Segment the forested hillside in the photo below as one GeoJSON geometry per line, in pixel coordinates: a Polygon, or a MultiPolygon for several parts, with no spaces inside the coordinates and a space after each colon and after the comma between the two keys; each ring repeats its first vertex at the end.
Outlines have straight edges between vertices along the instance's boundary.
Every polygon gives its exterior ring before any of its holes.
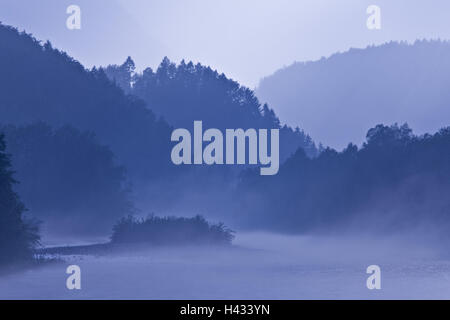
{"type": "Polygon", "coordinates": [[[0,104],[1,124],[27,124],[42,120],[52,126],[61,126],[69,124],[81,130],[94,132],[101,143],[109,146],[118,159],[119,163],[124,165],[132,176],[143,178],[153,178],[168,172],[170,165],[170,137],[171,129],[167,123],[158,119],[151,110],[147,108],[144,102],[130,96],[126,96],[121,89],[108,80],[103,71],[95,69],[90,71],[65,53],[53,48],[49,42],[42,44],[27,33],[20,33],[12,27],[0,26],[0,104]]]}
{"type": "Polygon", "coordinates": [[[7,152],[11,154],[11,161],[14,165],[15,177],[19,182],[15,187],[32,215],[57,230],[69,230],[73,232],[96,233],[109,231],[114,222],[125,215],[133,213],[134,208],[130,198],[130,182],[126,175],[126,169],[122,166],[115,165],[114,156],[108,147],[99,144],[93,133],[82,132],[70,126],[66,126],[55,129],[41,122],[25,126],[0,126],[0,132],[4,132],[7,143],[7,152]]]}
{"type": "Polygon", "coordinates": [[[222,130],[238,128],[280,128],[280,141],[281,163],[299,148],[304,149],[309,156],[317,156],[317,149],[311,138],[298,128],[294,129],[282,124],[273,110],[267,104],[261,105],[253,91],[228,78],[209,67],[184,61],[177,65],[165,57],[155,72],[149,67],[142,73],[135,73],[133,60],[129,57],[122,65],[109,66],[104,69],[109,78],[120,86],[125,91],[143,99],[154,112],[162,117],[175,127],[192,128],[194,120],[202,120],[205,127],[210,128],[218,128],[222,130]]]}
{"type": "Polygon", "coordinates": [[[350,143],[341,153],[331,149],[325,149],[317,158],[309,159],[301,149],[281,167],[278,176],[261,178],[256,172],[249,171],[244,175],[237,193],[239,205],[238,218],[252,228],[260,228],[298,233],[338,230],[350,230],[358,232],[396,233],[416,228],[421,231],[430,229],[447,234],[450,227],[450,199],[448,195],[450,191],[450,128],[445,128],[432,135],[416,136],[406,124],[401,126],[395,125],[390,126],[378,125],[368,131],[364,145],[360,148],[350,143]]]}
{"type": "Polygon", "coordinates": [[[407,122],[416,133],[420,134],[434,132],[447,125],[450,114],[450,93],[446,86],[450,80],[450,43],[446,41],[429,41],[423,40],[412,44],[392,42],[377,46],[371,46],[364,49],[353,49],[311,62],[297,62],[276,72],[272,75],[262,79],[256,91],[257,97],[263,102],[268,102],[273,108],[282,121],[299,126],[314,137],[316,142],[341,150],[350,142],[361,145],[364,141],[366,131],[380,123],[388,124],[407,122]]]}

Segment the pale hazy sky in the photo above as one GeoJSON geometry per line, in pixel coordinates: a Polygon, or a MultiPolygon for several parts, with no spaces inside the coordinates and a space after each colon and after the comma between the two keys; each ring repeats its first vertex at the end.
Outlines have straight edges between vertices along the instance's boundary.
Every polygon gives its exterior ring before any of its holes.
{"type": "Polygon", "coordinates": [[[37,38],[51,41],[55,46],[64,50],[88,67],[123,62],[128,54],[134,58],[139,69],[149,66],[155,68],[165,55],[177,62],[184,58],[209,65],[230,77],[252,88],[258,84],[259,79],[272,73],[279,68],[297,61],[312,60],[354,47],[362,47],[391,40],[405,40],[412,41],[418,38],[450,38],[450,1],[446,0],[258,0],[54,0],[0,0],[0,21],[18,27],[34,34],[37,38]],[[382,30],[372,32],[366,28],[366,9],[370,4],[380,5],[382,12],[382,30]],[[82,12],[82,30],[69,31],[66,27],[66,7],[71,4],[80,5],[82,12]]]}

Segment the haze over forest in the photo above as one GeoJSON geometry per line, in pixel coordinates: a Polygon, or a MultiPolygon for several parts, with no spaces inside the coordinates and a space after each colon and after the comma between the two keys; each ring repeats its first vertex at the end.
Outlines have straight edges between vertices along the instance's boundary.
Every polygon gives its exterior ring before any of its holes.
{"type": "Polygon", "coordinates": [[[450,98],[446,85],[449,81],[450,67],[450,43],[446,41],[429,41],[423,40],[412,44],[392,42],[378,46],[371,46],[364,49],[354,49],[315,61],[307,62],[297,62],[262,79],[256,91],[258,98],[274,107],[281,120],[287,124],[300,126],[318,142],[341,150],[350,142],[360,145],[364,142],[367,129],[378,124],[407,123],[417,134],[432,133],[447,125],[450,114],[448,106],[450,98]]]}
{"type": "MultiPolygon", "coordinates": [[[[0,24],[0,270],[14,270],[18,265],[33,266],[50,263],[55,255],[65,261],[87,260],[83,267],[97,273],[107,265],[109,274],[125,290],[119,294],[97,278],[91,280],[99,286],[79,297],[147,297],[149,288],[134,291],[149,262],[156,273],[144,278],[147,285],[161,275],[179,282],[190,277],[189,270],[193,270],[205,297],[250,297],[245,286],[223,287],[213,282],[217,274],[205,270],[223,270],[224,279],[241,280],[247,277],[251,288],[265,298],[298,296],[288,285],[296,278],[311,284],[322,281],[321,275],[345,270],[345,281],[329,282],[344,286],[360,279],[354,268],[361,268],[371,259],[394,265],[392,275],[412,277],[419,272],[428,288],[436,288],[440,282],[429,278],[428,265],[421,264],[411,272],[397,269],[406,261],[430,258],[439,278],[447,275],[447,255],[450,225],[450,131],[447,107],[450,98],[445,87],[450,69],[450,47],[447,41],[418,41],[413,44],[393,42],[335,54],[313,62],[295,63],[262,80],[256,91],[235,80],[212,63],[164,57],[158,63],[137,67],[132,51],[121,60],[111,61],[111,56],[95,66],[82,64],[74,51],[65,52],[53,44],[6,24],[0,24]],[[171,161],[171,133],[178,127],[191,129],[195,120],[201,120],[205,128],[279,129],[280,135],[280,168],[275,176],[260,176],[260,165],[215,166],[205,165],[176,166],[171,161]],[[133,285],[119,283],[126,278],[120,275],[131,263],[136,273],[130,274],[133,285]],[[377,245],[367,252],[367,246],[378,240],[377,245]],[[423,250],[413,258],[409,253],[423,250]],[[243,277],[235,270],[245,270],[243,277]],[[212,253],[217,259],[207,260],[212,253]],[[101,239],[92,244],[89,239],[101,239]]],[[[24,278],[34,283],[28,296],[66,296],[53,288],[52,272],[59,269],[57,263],[34,276],[14,275],[0,284],[0,296],[23,297],[27,290],[19,284],[24,278]]],[[[187,286],[178,292],[176,281],[167,281],[154,293],[153,298],[199,297],[187,286]]],[[[359,287],[343,288],[342,295],[348,297],[360,296],[359,287]]],[[[386,296],[404,296],[409,290],[393,289],[386,296]]],[[[316,297],[319,292],[302,292],[303,297],[316,297]]],[[[411,295],[420,297],[422,293],[413,290],[411,295]]],[[[327,294],[333,295],[334,289],[327,287],[327,294]]]]}

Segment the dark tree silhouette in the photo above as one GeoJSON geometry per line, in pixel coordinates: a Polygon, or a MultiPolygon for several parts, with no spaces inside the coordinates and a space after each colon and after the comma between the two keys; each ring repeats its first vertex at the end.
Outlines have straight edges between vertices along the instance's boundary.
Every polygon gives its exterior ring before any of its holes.
{"type": "Polygon", "coordinates": [[[26,203],[32,214],[52,226],[65,232],[106,232],[118,218],[133,212],[133,207],[129,199],[129,192],[124,167],[115,164],[114,157],[109,148],[98,144],[95,134],[81,131],[69,126],[53,129],[43,122],[21,127],[11,125],[1,128],[5,133],[14,166],[18,172],[17,176],[21,183],[17,186],[17,190],[26,203]]]}
{"type": "Polygon", "coordinates": [[[24,216],[25,206],[19,199],[18,195],[13,191],[13,186],[16,182],[13,177],[13,173],[9,157],[6,153],[6,147],[3,134],[0,134],[0,265],[4,265],[12,263],[21,262],[32,259],[32,251],[39,242],[38,225],[31,221],[25,221],[24,216]]]}
{"type": "Polygon", "coordinates": [[[116,65],[111,65],[105,68],[104,70],[109,79],[110,79],[117,85],[124,90],[128,95],[131,91],[133,85],[135,69],[135,63],[129,56],[126,61],[120,66],[116,65]]]}

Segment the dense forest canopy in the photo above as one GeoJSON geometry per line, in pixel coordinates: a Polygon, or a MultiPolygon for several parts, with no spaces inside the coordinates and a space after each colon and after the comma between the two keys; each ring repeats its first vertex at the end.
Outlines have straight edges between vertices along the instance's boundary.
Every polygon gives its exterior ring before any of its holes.
{"type": "Polygon", "coordinates": [[[113,153],[107,146],[99,145],[93,133],[82,132],[70,126],[65,126],[55,129],[42,122],[25,126],[15,126],[11,125],[0,127],[0,131],[4,132],[8,145],[8,151],[12,154],[11,161],[16,171],[16,177],[20,182],[15,188],[34,216],[45,222],[64,230],[91,232],[108,231],[115,220],[134,211],[131,202],[125,168],[115,164],[113,153]]]}
{"type": "Polygon", "coordinates": [[[344,229],[357,227],[360,231],[397,232],[410,228],[433,227],[445,232],[450,228],[450,199],[448,195],[450,191],[450,128],[445,128],[432,135],[415,136],[407,125],[378,125],[368,131],[366,143],[360,149],[351,143],[341,153],[327,147],[317,158],[309,159],[301,149],[281,167],[279,175],[263,179],[251,170],[244,174],[237,195],[241,204],[239,218],[250,227],[255,228],[277,229],[281,231],[306,232],[339,228],[344,229]]]}
{"type": "Polygon", "coordinates": [[[177,65],[165,57],[155,72],[151,68],[147,68],[143,73],[135,73],[134,61],[129,57],[122,65],[115,65],[107,66],[104,70],[108,77],[127,92],[143,99],[156,114],[161,116],[176,128],[191,128],[195,120],[202,120],[205,127],[222,129],[247,128],[275,128],[280,129],[280,143],[281,161],[283,161],[300,147],[304,149],[309,156],[317,155],[316,146],[310,137],[298,128],[294,129],[281,124],[274,112],[267,104],[261,105],[251,89],[247,88],[206,66],[183,61],[177,65]]]}
{"type": "Polygon", "coordinates": [[[20,33],[14,28],[0,25],[0,105],[1,123],[19,125],[42,121],[52,126],[61,126],[69,124],[81,130],[94,132],[102,144],[108,145],[117,157],[120,164],[125,165],[130,175],[145,178],[152,178],[163,175],[170,169],[170,138],[171,128],[167,123],[157,118],[149,108],[140,100],[124,94],[122,90],[110,81],[102,70],[94,69],[90,71],[65,53],[53,48],[49,42],[43,44],[24,32],[20,33]]]}

